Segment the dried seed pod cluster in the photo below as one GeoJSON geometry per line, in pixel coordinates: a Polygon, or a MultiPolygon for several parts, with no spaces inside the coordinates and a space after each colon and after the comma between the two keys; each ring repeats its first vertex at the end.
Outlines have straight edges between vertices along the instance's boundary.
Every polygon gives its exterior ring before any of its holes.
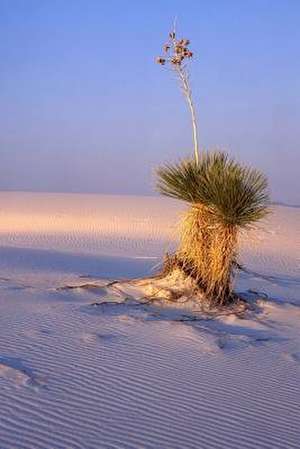
{"type": "Polygon", "coordinates": [[[175,33],[176,32],[170,32],[168,42],[163,46],[164,56],[160,56],[156,58],[156,62],[161,65],[165,65],[166,63],[170,63],[174,67],[179,67],[183,64],[186,59],[190,59],[193,55],[192,51],[190,51],[189,47],[190,41],[187,39],[177,39],[175,33]]]}
{"type": "Polygon", "coordinates": [[[168,40],[163,47],[163,56],[156,57],[156,62],[161,65],[170,67],[179,82],[179,84],[186,99],[191,115],[194,149],[194,157],[197,165],[199,161],[199,152],[197,124],[196,114],[194,106],[190,84],[188,68],[188,63],[193,56],[193,52],[189,49],[190,41],[187,39],[178,39],[175,32],[175,23],[173,31],[169,33],[168,40]]]}

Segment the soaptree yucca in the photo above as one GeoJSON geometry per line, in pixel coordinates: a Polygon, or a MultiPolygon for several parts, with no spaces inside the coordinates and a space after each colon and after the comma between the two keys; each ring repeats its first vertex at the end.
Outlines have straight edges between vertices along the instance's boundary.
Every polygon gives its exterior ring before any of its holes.
{"type": "Polygon", "coordinates": [[[179,267],[187,274],[193,277],[197,284],[204,292],[211,304],[223,304],[233,299],[232,284],[234,272],[237,265],[238,237],[241,230],[249,228],[268,213],[269,198],[267,188],[267,181],[264,175],[258,171],[241,165],[223,152],[199,153],[199,148],[196,116],[189,79],[188,64],[194,55],[190,50],[190,40],[177,38],[175,27],[169,35],[168,40],[163,47],[163,56],[158,57],[157,61],[160,65],[168,67],[175,73],[187,101],[191,114],[194,148],[194,159],[184,160],[176,165],[166,165],[158,169],[158,190],[164,195],[184,201],[192,205],[186,213],[182,223],[180,245],[173,259],[168,259],[166,266],[168,270],[174,266],[179,267]]]}
{"type": "Polygon", "coordinates": [[[183,160],[177,164],[161,166],[158,170],[158,189],[163,195],[185,201],[191,205],[185,215],[182,223],[180,245],[176,255],[177,262],[183,270],[195,279],[198,285],[204,292],[211,304],[223,304],[233,299],[232,282],[237,260],[238,240],[238,235],[241,230],[249,228],[268,213],[269,200],[266,177],[258,171],[244,166],[232,159],[222,152],[202,153],[197,163],[195,160],[183,160]]]}

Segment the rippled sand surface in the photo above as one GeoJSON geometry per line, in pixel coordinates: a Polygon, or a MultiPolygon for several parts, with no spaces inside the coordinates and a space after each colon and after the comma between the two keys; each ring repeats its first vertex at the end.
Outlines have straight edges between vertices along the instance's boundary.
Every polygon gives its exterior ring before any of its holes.
{"type": "Polygon", "coordinates": [[[258,311],[243,319],[231,314],[195,322],[183,321],[184,312],[137,305],[135,301],[128,301],[127,293],[109,284],[107,280],[140,276],[152,273],[164,252],[176,246],[176,227],[184,206],[177,202],[160,198],[93,195],[60,194],[0,193],[0,448],[61,449],[241,449],[283,449],[300,447],[300,292],[300,241],[300,209],[277,206],[267,222],[249,236],[241,237],[242,259],[248,270],[237,280],[237,289],[261,298],[257,303],[258,311]],[[93,306],[100,301],[105,303],[101,306],[93,306]]]}

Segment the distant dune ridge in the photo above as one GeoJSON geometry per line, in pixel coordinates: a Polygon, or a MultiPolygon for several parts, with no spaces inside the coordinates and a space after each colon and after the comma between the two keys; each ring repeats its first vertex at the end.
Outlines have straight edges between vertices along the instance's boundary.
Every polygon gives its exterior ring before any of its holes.
{"type": "MultiPolygon", "coordinates": [[[[57,194],[10,192],[0,192],[0,244],[17,247],[38,248],[85,253],[150,257],[161,256],[174,242],[177,237],[176,229],[185,206],[178,201],[155,197],[102,195],[94,194],[57,194]]],[[[263,223],[250,239],[242,240],[242,246],[250,257],[255,256],[260,253],[263,258],[270,257],[293,259],[297,260],[296,267],[288,263],[287,271],[299,267],[298,250],[300,246],[300,212],[297,208],[274,205],[273,212],[267,223],[263,223]]],[[[283,268],[287,261],[277,261],[283,268]]]]}
{"type": "Polygon", "coordinates": [[[96,195],[86,194],[58,194],[20,193],[0,193],[0,243],[29,248],[41,248],[66,251],[76,251],[85,253],[142,256],[156,256],[162,254],[163,246],[176,237],[175,227],[182,205],[175,201],[152,197],[96,195]]]}
{"type": "Polygon", "coordinates": [[[187,311],[138,303],[139,291],[108,282],[117,279],[150,274],[166,251],[175,247],[177,225],[185,206],[177,201],[151,197],[1,192],[0,200],[0,449],[7,449],[241,449],[298,449],[300,445],[300,326],[300,208],[274,206],[274,213],[248,239],[242,238],[242,261],[248,271],[240,275],[236,288],[256,301],[256,310],[242,319],[232,313],[212,319],[207,315],[200,321],[187,321],[187,311]]]}

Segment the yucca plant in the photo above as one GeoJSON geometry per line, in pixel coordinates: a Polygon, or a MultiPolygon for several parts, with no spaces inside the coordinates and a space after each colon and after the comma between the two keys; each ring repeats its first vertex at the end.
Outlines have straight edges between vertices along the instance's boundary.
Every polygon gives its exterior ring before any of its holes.
{"type": "Polygon", "coordinates": [[[250,228],[259,220],[266,216],[269,211],[269,199],[266,177],[258,171],[242,165],[230,158],[226,153],[220,152],[206,153],[202,151],[199,156],[198,131],[196,116],[189,79],[188,64],[194,54],[189,49],[190,43],[189,39],[178,39],[175,28],[169,35],[167,43],[163,47],[164,55],[157,58],[158,64],[171,68],[178,78],[189,107],[191,115],[194,146],[194,158],[182,161],[174,165],[166,165],[158,169],[158,190],[164,195],[184,201],[191,205],[182,222],[180,244],[179,248],[172,260],[168,259],[165,268],[170,269],[175,265],[194,278],[197,284],[204,292],[211,304],[223,304],[233,299],[234,295],[232,289],[234,272],[237,265],[238,237],[241,230],[250,228]]]}
{"type": "Polygon", "coordinates": [[[248,229],[268,214],[269,210],[269,198],[266,178],[261,172],[242,165],[229,157],[226,153],[220,152],[202,153],[198,161],[192,160],[185,160],[173,165],[166,165],[158,169],[158,189],[163,195],[185,201],[191,205],[182,222],[180,244],[176,257],[177,262],[184,271],[194,278],[197,284],[204,292],[211,304],[224,304],[233,299],[232,281],[237,260],[238,242],[239,232],[243,229],[248,229]]]}

